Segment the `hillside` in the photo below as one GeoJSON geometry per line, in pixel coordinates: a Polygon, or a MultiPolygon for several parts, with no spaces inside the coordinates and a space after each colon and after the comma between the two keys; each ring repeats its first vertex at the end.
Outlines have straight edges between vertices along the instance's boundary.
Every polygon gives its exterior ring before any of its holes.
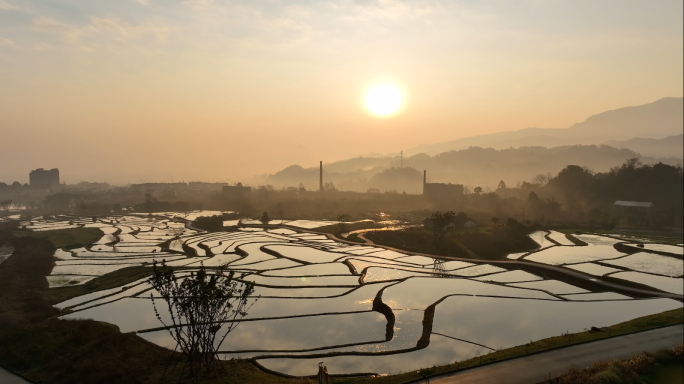
{"type": "Polygon", "coordinates": [[[644,156],[657,157],[669,157],[682,158],[684,151],[684,135],[680,134],[673,136],[669,136],[659,140],[658,139],[642,138],[634,138],[629,140],[623,141],[614,140],[608,141],[602,144],[618,148],[628,148],[644,156]]]}
{"type": "MultiPolygon", "coordinates": [[[[564,145],[583,145],[600,144],[612,141],[623,141],[635,138],[660,139],[670,136],[681,135],[684,131],[684,98],[664,98],[649,104],[622,108],[597,114],[588,118],[583,122],[575,124],[568,128],[531,128],[463,138],[446,142],[420,145],[405,151],[408,155],[421,153],[434,154],[467,148],[471,146],[490,147],[497,149],[526,146],[535,146],[554,147],[564,145]]],[[[651,156],[659,152],[659,146],[653,146],[654,153],[649,151],[651,156]]],[[[625,147],[640,153],[637,148],[625,147]]],[[[672,156],[664,153],[657,157],[672,156]]]]}

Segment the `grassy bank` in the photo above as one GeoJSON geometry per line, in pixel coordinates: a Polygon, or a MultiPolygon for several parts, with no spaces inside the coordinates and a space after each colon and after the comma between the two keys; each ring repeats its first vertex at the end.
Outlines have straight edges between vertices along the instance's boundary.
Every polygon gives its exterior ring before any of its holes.
{"type": "Polygon", "coordinates": [[[24,229],[13,231],[12,234],[18,237],[45,238],[57,248],[74,248],[89,245],[95,242],[104,236],[104,234],[99,228],[89,228],[79,227],[79,228],[55,230],[36,232],[24,229]]]}
{"type": "Polygon", "coordinates": [[[674,348],[661,350],[654,353],[645,352],[626,360],[600,361],[583,370],[572,369],[556,378],[544,382],[539,384],[583,384],[606,383],[637,383],[660,384],[672,384],[684,382],[684,371],[682,363],[684,362],[684,345],[680,344],[674,348]]]}
{"type": "Polygon", "coordinates": [[[531,251],[538,248],[537,244],[527,236],[531,229],[524,228],[520,229],[513,229],[502,227],[478,227],[474,228],[465,228],[447,232],[441,245],[436,247],[433,240],[433,233],[428,229],[416,228],[394,231],[383,231],[367,232],[364,236],[377,244],[387,246],[412,252],[464,258],[473,258],[491,260],[503,259],[508,253],[531,251]]]}

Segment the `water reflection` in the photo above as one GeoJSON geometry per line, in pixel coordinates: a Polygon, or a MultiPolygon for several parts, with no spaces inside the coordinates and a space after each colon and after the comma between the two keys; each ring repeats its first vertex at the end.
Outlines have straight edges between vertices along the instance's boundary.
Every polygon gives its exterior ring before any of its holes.
{"type": "Polygon", "coordinates": [[[289,359],[285,358],[271,359],[259,359],[258,363],[269,369],[297,376],[311,375],[315,373],[316,364],[320,361],[324,361],[331,374],[373,373],[384,374],[395,374],[440,365],[448,364],[486,353],[488,349],[469,343],[455,340],[437,335],[431,335],[431,342],[426,348],[410,352],[389,355],[357,356],[352,355],[306,359],[289,359]]]}
{"type": "MultiPolygon", "coordinates": [[[[220,348],[220,352],[236,353],[240,351],[261,352],[257,355],[280,354],[304,350],[323,349],[341,345],[355,344],[376,343],[383,341],[385,337],[386,321],[384,316],[376,312],[366,312],[364,313],[313,316],[283,319],[274,319],[242,322],[230,333],[220,348]]],[[[166,330],[150,332],[138,334],[147,340],[170,349],[174,349],[175,342],[166,330]]],[[[216,334],[223,336],[227,326],[223,326],[216,334]]]]}
{"type": "Polygon", "coordinates": [[[532,341],[559,335],[568,331],[572,333],[581,331],[592,326],[603,327],[619,323],[639,317],[682,307],[680,302],[669,299],[659,299],[624,301],[582,302],[514,299],[481,297],[452,296],[446,299],[436,307],[432,331],[446,335],[482,344],[495,349],[512,347],[532,341]]]}

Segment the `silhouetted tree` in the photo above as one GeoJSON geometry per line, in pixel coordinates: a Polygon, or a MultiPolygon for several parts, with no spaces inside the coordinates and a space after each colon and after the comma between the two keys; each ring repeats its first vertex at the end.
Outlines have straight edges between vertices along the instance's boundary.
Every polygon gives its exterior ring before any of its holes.
{"type": "Polygon", "coordinates": [[[432,214],[430,219],[432,224],[433,240],[435,249],[440,249],[443,242],[443,239],[447,229],[447,225],[452,222],[456,215],[453,211],[449,211],[443,212],[437,211],[432,214]]]}
{"type": "Polygon", "coordinates": [[[219,367],[217,353],[228,334],[237,327],[257,298],[250,302],[250,297],[254,291],[253,285],[233,279],[236,274],[232,271],[226,275],[221,268],[213,274],[208,274],[203,265],[197,271],[186,277],[177,277],[173,270],[166,265],[164,260],[159,268],[155,260],[153,267],[154,275],[149,278],[148,282],[158,293],[166,304],[172,324],[165,323],[159,312],[154,293],[150,294],[157,319],[161,322],[177,344],[187,362],[191,376],[196,382],[199,371],[203,370],[207,373],[219,367]],[[218,335],[223,327],[222,336],[218,335]]]}

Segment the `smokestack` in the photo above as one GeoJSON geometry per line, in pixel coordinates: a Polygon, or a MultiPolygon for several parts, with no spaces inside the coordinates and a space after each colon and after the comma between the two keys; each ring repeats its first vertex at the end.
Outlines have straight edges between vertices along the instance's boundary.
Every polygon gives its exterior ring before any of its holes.
{"type": "Polygon", "coordinates": [[[426,170],[424,170],[423,185],[423,194],[425,194],[426,177],[426,170]]]}
{"type": "Polygon", "coordinates": [[[320,168],[319,185],[319,191],[323,192],[323,172],[322,161],[320,161],[320,168]]]}

